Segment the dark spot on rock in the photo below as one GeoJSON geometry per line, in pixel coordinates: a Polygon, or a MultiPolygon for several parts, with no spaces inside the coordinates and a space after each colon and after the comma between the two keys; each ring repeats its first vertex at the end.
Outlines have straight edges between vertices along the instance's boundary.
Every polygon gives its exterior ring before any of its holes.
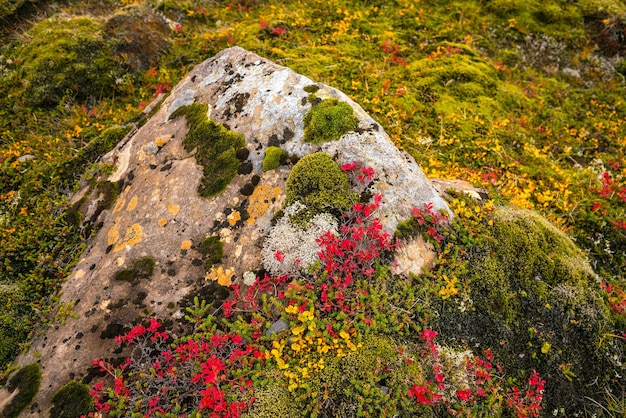
{"type": "Polygon", "coordinates": [[[92,264],[89,268],[90,271],[95,269],[96,265],[97,264],[92,264]]]}
{"type": "Polygon", "coordinates": [[[167,275],[171,277],[177,276],[176,275],[176,270],[172,268],[171,268],[167,270],[167,275]]]}
{"type": "Polygon", "coordinates": [[[98,329],[99,328],[97,324],[96,326],[95,324],[91,327],[90,331],[91,333],[95,333],[98,329]]]}
{"type": "Polygon", "coordinates": [[[109,247],[108,245],[105,251],[106,254],[110,253],[113,248],[113,245],[109,245],[109,247]]]}
{"type": "MultiPolygon", "coordinates": [[[[229,100],[226,105],[226,109],[223,114],[223,118],[228,120],[233,116],[235,116],[241,112],[246,104],[250,96],[250,93],[239,93],[229,100]]],[[[238,73],[232,80],[234,80],[238,78],[243,79],[238,73]]]]}
{"type": "Polygon", "coordinates": [[[308,103],[307,97],[303,97],[301,100],[301,105],[304,106],[308,103]]]}
{"type": "Polygon", "coordinates": [[[322,102],[322,99],[317,97],[311,101],[312,106],[314,106],[322,102]]]}
{"type": "Polygon", "coordinates": [[[238,174],[242,175],[246,175],[251,173],[253,169],[253,164],[250,162],[245,162],[239,167],[238,172],[238,174]]]}
{"type": "Polygon", "coordinates": [[[122,334],[124,330],[124,326],[120,324],[116,323],[109,323],[104,331],[102,331],[100,335],[100,339],[110,339],[114,338],[114,337],[122,334]]]}
{"type": "Polygon", "coordinates": [[[253,194],[255,186],[251,183],[247,183],[240,189],[240,193],[245,196],[249,196],[253,194]]]}
{"type": "Polygon", "coordinates": [[[74,380],[76,376],[77,375],[73,372],[70,372],[69,374],[70,380],[74,380]]]}
{"type": "Polygon", "coordinates": [[[110,319],[111,315],[107,313],[107,314],[104,315],[104,320],[107,321],[110,319]]]}
{"type": "Polygon", "coordinates": [[[262,149],[263,149],[263,145],[261,144],[259,144],[255,150],[258,151],[262,149]]]}
{"type": "Polygon", "coordinates": [[[194,83],[195,83],[196,78],[197,76],[195,75],[191,77],[191,82],[194,83]]]}
{"type": "Polygon", "coordinates": [[[153,164],[151,164],[149,165],[150,169],[154,169],[153,170],[157,168],[157,165],[153,164]]]}
{"type": "Polygon", "coordinates": [[[232,212],[232,208],[227,208],[224,210],[224,214],[227,216],[231,214],[232,212]]]}
{"type": "Polygon", "coordinates": [[[75,350],[79,350],[80,349],[80,345],[76,345],[75,348],[75,350]]]}
{"type": "Polygon", "coordinates": [[[119,346],[121,347],[117,347],[113,352],[115,354],[121,354],[123,347],[119,346]]]}
{"type": "Polygon", "coordinates": [[[85,335],[81,332],[78,332],[76,335],[76,339],[80,339],[85,335]]]}
{"type": "Polygon", "coordinates": [[[72,338],[70,337],[63,339],[63,341],[62,341],[64,344],[72,338]]]}
{"type": "Polygon", "coordinates": [[[140,307],[145,307],[145,305],[143,303],[143,302],[147,295],[147,293],[143,291],[139,291],[141,292],[138,292],[134,300],[133,301],[134,304],[140,307]]]}
{"type": "Polygon", "coordinates": [[[192,260],[192,265],[195,266],[199,266],[203,264],[203,261],[200,259],[196,258],[192,260]]]}
{"type": "Polygon", "coordinates": [[[169,162],[169,163],[163,166],[160,170],[161,172],[170,170],[172,166],[172,162],[169,162]]]}
{"type": "Polygon", "coordinates": [[[278,147],[280,146],[280,142],[277,135],[276,134],[272,134],[269,139],[268,144],[268,146],[274,146],[278,147]]]}
{"type": "Polygon", "coordinates": [[[283,131],[283,137],[285,141],[288,141],[294,138],[295,134],[289,127],[285,127],[283,131]]]}
{"type": "Polygon", "coordinates": [[[248,158],[250,151],[246,148],[245,147],[237,150],[236,153],[237,159],[241,160],[239,161],[244,161],[248,158]]]}
{"type": "Polygon", "coordinates": [[[252,185],[256,187],[259,183],[261,178],[260,177],[259,175],[254,175],[251,180],[252,185]]]}
{"type": "Polygon", "coordinates": [[[129,181],[132,181],[133,180],[135,176],[133,171],[132,171],[128,173],[127,177],[129,181]]]}
{"type": "Polygon", "coordinates": [[[229,125],[225,123],[221,124],[228,130],[232,130],[231,129],[230,125],[229,125]]]}

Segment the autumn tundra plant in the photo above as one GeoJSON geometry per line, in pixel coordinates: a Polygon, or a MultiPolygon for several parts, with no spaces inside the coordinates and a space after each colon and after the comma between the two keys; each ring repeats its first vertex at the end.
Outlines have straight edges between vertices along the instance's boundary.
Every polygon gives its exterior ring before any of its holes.
{"type": "MultiPolygon", "coordinates": [[[[289,268],[276,274],[259,274],[252,285],[233,284],[230,298],[223,303],[220,321],[208,312],[207,305],[196,300],[194,306],[186,309],[193,328],[189,335],[175,339],[162,330],[162,324],[152,318],[116,339],[130,350],[131,356],[115,366],[103,360],[94,360],[94,366],[109,377],[92,386],[96,410],[118,416],[136,413],[145,416],[194,416],[197,412],[213,417],[352,416],[392,416],[397,413],[408,414],[437,413],[464,416],[491,416],[509,413],[522,417],[537,417],[540,411],[545,383],[535,371],[530,374],[526,385],[504,384],[504,369],[494,363],[494,354],[486,348],[480,354],[435,340],[438,332],[424,325],[432,314],[429,301],[437,292],[437,283],[419,282],[415,276],[403,277],[391,275],[389,266],[401,241],[385,231],[376,213],[383,196],[367,193],[376,173],[370,168],[352,162],[341,167],[354,194],[363,197],[325,230],[317,230],[317,260],[302,268],[287,256],[291,248],[273,248],[268,254],[276,265],[289,262],[289,268]],[[418,282],[429,288],[417,293],[418,282]]],[[[413,211],[413,218],[404,231],[423,231],[440,249],[450,244],[452,235],[445,218],[428,206],[413,211]]],[[[291,212],[287,209],[283,219],[289,218],[291,212]]]]}

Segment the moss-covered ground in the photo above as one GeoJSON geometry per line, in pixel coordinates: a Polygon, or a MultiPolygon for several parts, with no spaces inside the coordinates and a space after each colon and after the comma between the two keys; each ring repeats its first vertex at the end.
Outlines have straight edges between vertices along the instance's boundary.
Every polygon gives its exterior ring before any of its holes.
{"type": "Polygon", "coordinates": [[[515,368],[506,377],[519,384],[533,367],[551,379],[546,403],[557,408],[570,403],[580,410],[597,401],[613,417],[624,413],[623,380],[609,378],[617,363],[605,364],[607,352],[622,364],[626,326],[626,104],[624,100],[626,3],[615,0],[562,1],[456,0],[333,1],[278,2],[258,0],[208,3],[197,0],[144,2],[173,22],[162,54],[144,69],[133,60],[132,49],[107,36],[104,14],[144,1],[62,2],[0,0],[0,62],[0,302],[0,363],[7,364],[40,321],[52,321],[58,286],[70,270],[82,247],[82,233],[74,216],[67,216],[70,194],[104,168],[97,164],[98,157],[112,147],[151,99],[168,90],[194,66],[225,47],[239,45],[348,94],[381,124],[396,144],[411,154],[430,177],[463,178],[487,190],[492,201],[538,212],[568,235],[589,259],[593,272],[567,264],[580,257],[570,244],[563,244],[569,261],[564,263],[554,248],[559,238],[532,215],[513,218],[497,215],[481,217],[485,209],[460,201],[452,206],[462,222],[450,248],[441,247],[438,263],[427,276],[416,278],[409,285],[422,303],[414,315],[421,328],[436,327],[446,343],[493,349],[500,363],[511,361],[515,368]],[[510,254],[530,254],[519,263],[510,254]],[[113,60],[111,50],[126,52],[113,60]],[[477,244],[479,234],[492,239],[477,244]],[[580,397],[594,400],[582,406],[580,397]]]}

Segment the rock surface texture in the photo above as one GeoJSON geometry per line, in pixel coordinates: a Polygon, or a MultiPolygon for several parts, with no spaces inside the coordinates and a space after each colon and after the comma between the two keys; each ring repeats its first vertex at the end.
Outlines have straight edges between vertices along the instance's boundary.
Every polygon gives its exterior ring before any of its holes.
{"type": "MultiPolygon", "coordinates": [[[[199,65],[175,87],[156,112],[142,127],[130,133],[103,161],[117,165],[117,169],[107,181],[118,182],[119,195],[110,208],[102,212],[95,223],[101,225],[98,233],[88,241],[88,247],[64,285],[60,304],[73,312],[65,321],[35,337],[28,353],[17,359],[19,366],[39,361],[43,372],[41,389],[32,405],[22,416],[49,416],[51,396],[70,379],[90,383],[93,358],[113,358],[118,347],[113,338],[124,331],[130,323],[149,313],[164,318],[182,317],[188,298],[197,295],[218,307],[228,290],[217,283],[245,283],[251,272],[261,269],[261,250],[264,238],[272,226],[271,219],[285,203],[285,184],[293,161],[310,153],[324,151],[340,165],[353,162],[375,168],[376,176],[372,188],[385,194],[379,215],[386,230],[393,233],[398,223],[411,215],[411,209],[432,201],[436,210],[448,208],[411,157],[397,149],[380,126],[344,94],[235,46],[199,65]],[[194,157],[196,150],[186,150],[182,143],[189,129],[185,117],[169,118],[176,109],[194,103],[208,104],[208,117],[243,135],[246,150],[237,153],[241,163],[238,174],[220,195],[208,199],[199,196],[196,190],[204,172],[194,157]],[[303,120],[313,103],[305,87],[313,85],[319,88],[315,93],[316,99],[335,98],[352,106],[359,126],[336,141],[317,144],[305,143],[303,120]],[[219,237],[225,255],[209,275],[204,264],[206,257],[200,243],[208,237],[219,237]],[[292,158],[277,169],[264,172],[261,165],[268,146],[278,146],[292,158]]],[[[85,193],[88,203],[81,205],[89,212],[89,199],[98,199],[93,192],[85,193]]]]}

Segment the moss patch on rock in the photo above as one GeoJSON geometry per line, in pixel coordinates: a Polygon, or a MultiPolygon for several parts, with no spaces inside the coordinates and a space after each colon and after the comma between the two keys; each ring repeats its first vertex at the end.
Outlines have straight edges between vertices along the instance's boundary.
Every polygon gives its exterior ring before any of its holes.
{"type": "Polygon", "coordinates": [[[266,150],[264,158],[262,162],[262,170],[267,171],[273,170],[281,166],[283,159],[288,155],[285,151],[278,147],[274,146],[269,146],[266,150]]]}
{"type": "Polygon", "coordinates": [[[94,401],[89,393],[90,387],[80,382],[73,381],[66,384],[55,393],[51,399],[52,403],[52,407],[50,412],[51,416],[61,418],[74,418],[86,415],[94,409],[94,401]]]}
{"type": "Polygon", "coordinates": [[[221,262],[224,255],[223,245],[218,236],[210,236],[201,241],[198,248],[204,259],[204,267],[208,270],[215,264],[221,262]]]}
{"type": "Polygon", "coordinates": [[[319,143],[337,140],[343,135],[354,130],[357,126],[358,121],[351,107],[346,102],[340,102],[336,99],[326,99],[312,106],[304,118],[304,127],[305,131],[304,138],[304,142],[319,143]]]}
{"type": "Polygon", "coordinates": [[[493,220],[493,226],[487,230],[486,244],[472,249],[467,273],[472,309],[460,309],[454,304],[445,303],[440,315],[439,324],[442,334],[457,342],[493,349],[508,370],[519,370],[519,379],[524,379],[524,373],[534,369],[547,378],[544,410],[563,408],[570,414],[584,408],[584,401],[590,382],[598,382],[600,387],[619,387],[614,374],[613,357],[617,350],[615,339],[607,339],[606,332],[616,327],[601,293],[599,282],[582,253],[571,240],[534,212],[506,208],[498,211],[493,220]]]}
{"type": "Polygon", "coordinates": [[[41,382],[41,369],[38,363],[33,363],[23,367],[10,376],[7,384],[4,389],[11,393],[15,391],[19,391],[0,413],[3,418],[16,418],[28,407],[38,392],[41,382]]]}
{"type": "Polygon", "coordinates": [[[302,220],[307,220],[316,214],[326,212],[339,216],[349,209],[354,202],[358,201],[356,194],[350,189],[348,177],[328,154],[320,152],[305,156],[299,160],[290,173],[286,183],[286,207],[298,201],[307,206],[307,213],[302,220]]]}
{"type": "Polygon", "coordinates": [[[241,162],[237,157],[237,151],[245,146],[245,138],[240,134],[229,130],[207,117],[207,105],[196,103],[178,108],[170,117],[171,119],[181,116],[185,116],[189,127],[189,131],[183,142],[185,149],[190,152],[196,148],[195,160],[203,167],[203,176],[198,187],[198,193],[202,196],[208,198],[213,197],[223,192],[238,172],[241,162]]]}

